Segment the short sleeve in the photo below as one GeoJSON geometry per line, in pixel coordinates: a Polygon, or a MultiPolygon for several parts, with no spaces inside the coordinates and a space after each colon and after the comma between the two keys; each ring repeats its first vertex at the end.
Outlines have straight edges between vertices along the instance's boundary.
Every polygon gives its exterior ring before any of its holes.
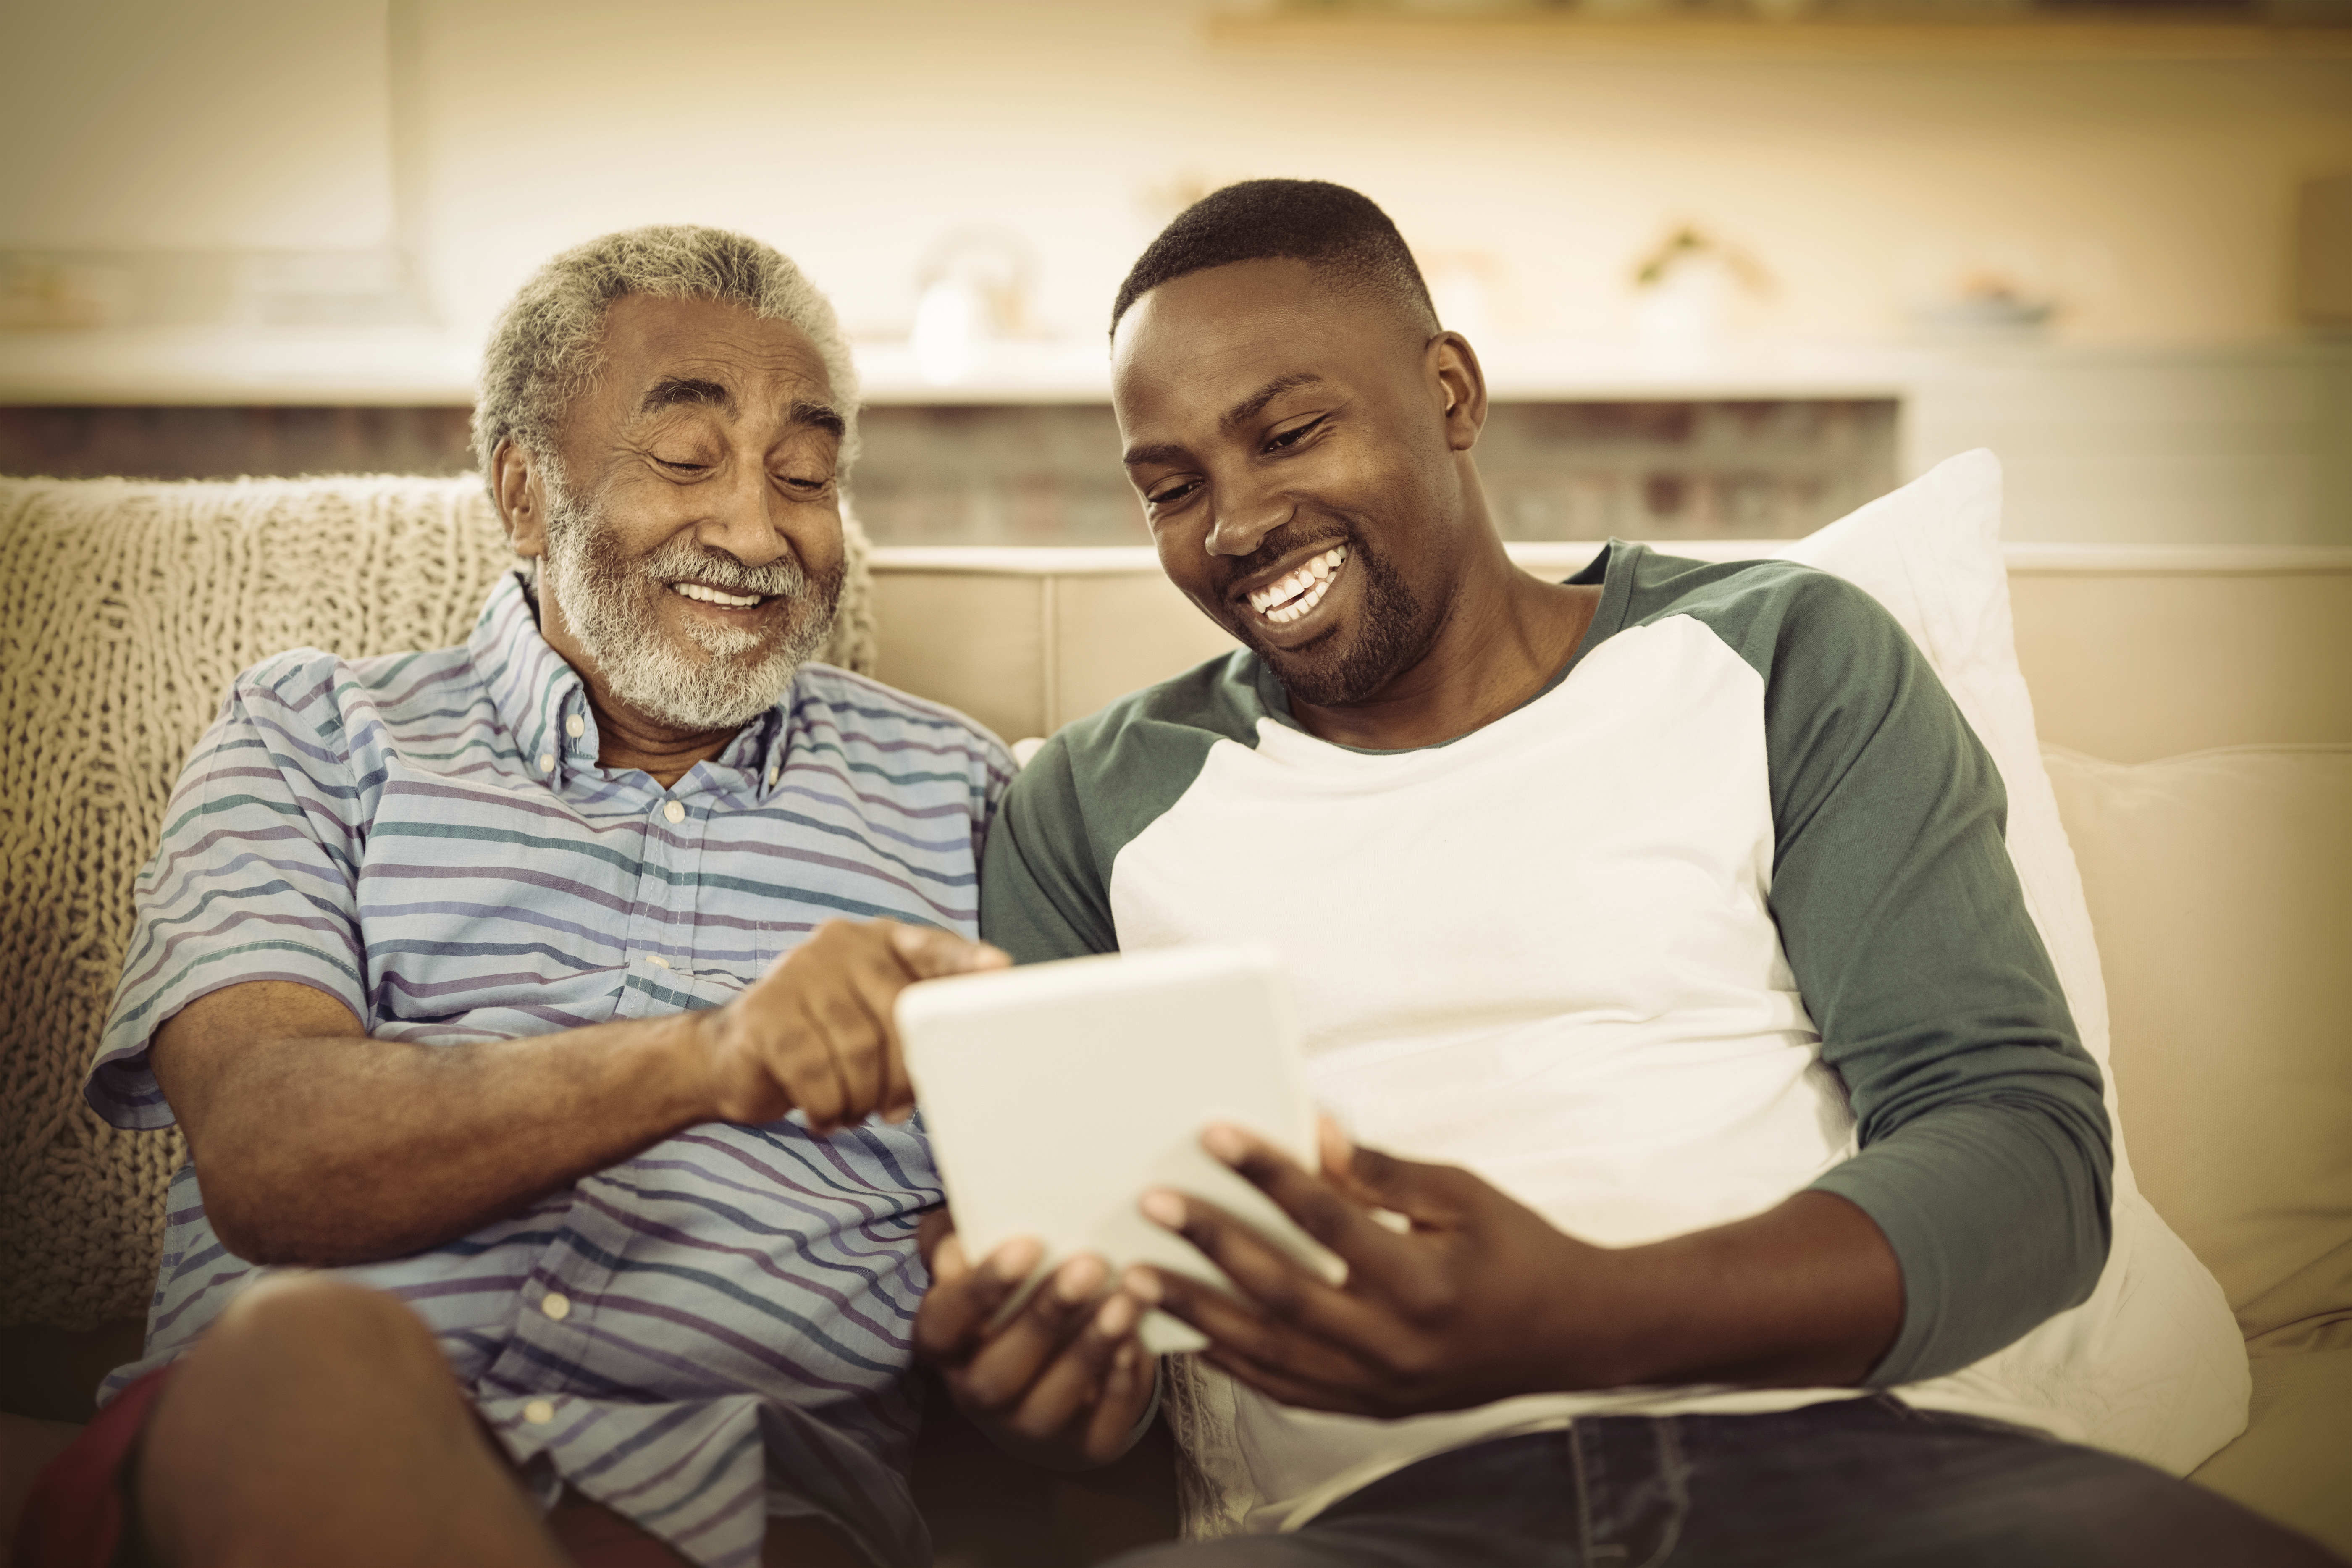
{"type": "Polygon", "coordinates": [[[136,1130],[168,1128],[174,1120],[149,1068],[148,1047],[156,1030],[181,1009],[214,991],[247,982],[282,981],[309,985],[336,998],[364,1022],[369,1016],[356,896],[361,792],[336,710],[334,660],[308,650],[268,661],[236,679],[216,721],[197,742],[170,798],[159,846],[134,885],[135,923],[122,973],[84,1092],[92,1108],[115,1126],[136,1130]]]}
{"type": "Polygon", "coordinates": [[[1117,951],[1118,942],[1109,907],[1107,880],[1095,861],[1074,772],[1067,731],[1049,741],[1007,788],[987,841],[982,878],[982,936],[1024,963],[1117,951]]]}

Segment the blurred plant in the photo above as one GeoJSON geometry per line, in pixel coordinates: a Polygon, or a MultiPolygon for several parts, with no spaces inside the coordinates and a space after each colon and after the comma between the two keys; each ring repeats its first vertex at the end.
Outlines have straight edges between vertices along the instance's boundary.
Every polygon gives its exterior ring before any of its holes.
{"type": "Polygon", "coordinates": [[[1631,276],[1636,297],[1636,323],[1640,336],[1662,347],[1693,351],[1722,338],[1756,305],[1771,297],[1775,288],[1769,273],[1746,251],[1724,242],[1695,225],[1684,223],[1638,260],[1631,276]]]}

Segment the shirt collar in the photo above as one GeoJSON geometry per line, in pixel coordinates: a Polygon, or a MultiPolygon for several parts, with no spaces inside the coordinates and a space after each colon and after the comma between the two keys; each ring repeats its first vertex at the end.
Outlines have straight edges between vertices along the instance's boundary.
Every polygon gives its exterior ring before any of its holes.
{"type": "MultiPolygon", "coordinates": [[[[594,715],[581,677],[545,639],[521,570],[500,574],[468,638],[468,654],[502,726],[515,741],[525,767],[552,787],[570,773],[597,767],[600,743],[594,715]]],[[[711,763],[717,768],[739,770],[751,777],[754,795],[765,796],[780,779],[789,736],[788,716],[794,698],[789,688],[781,701],[747,724],[711,763]]],[[[691,773],[672,793],[687,790],[691,773]]]]}

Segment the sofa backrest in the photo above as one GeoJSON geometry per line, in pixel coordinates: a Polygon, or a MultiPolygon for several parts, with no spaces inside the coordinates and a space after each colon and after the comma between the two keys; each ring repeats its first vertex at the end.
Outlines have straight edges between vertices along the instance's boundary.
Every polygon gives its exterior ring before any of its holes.
{"type": "MultiPolygon", "coordinates": [[[[2042,741],[2127,763],[2234,743],[2352,741],[2352,549],[2024,546],[2008,549],[2019,658],[2033,696],[2042,741]]],[[[887,681],[961,708],[1009,740],[1046,733],[1124,693],[1234,646],[1165,581],[1150,549],[1044,550],[900,547],[875,551],[876,613],[881,638],[877,672],[887,681]]],[[[1599,543],[1513,544],[1512,554],[1527,568],[1563,577],[1587,563],[1599,543]]],[[[1656,548],[1714,561],[1769,553],[1771,542],[1661,542],[1656,548]]]]}

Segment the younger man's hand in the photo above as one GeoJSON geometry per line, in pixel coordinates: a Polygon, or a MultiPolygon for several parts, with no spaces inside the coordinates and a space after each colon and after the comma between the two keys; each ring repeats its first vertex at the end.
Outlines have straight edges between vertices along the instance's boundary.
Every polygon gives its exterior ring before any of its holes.
{"type": "Polygon", "coordinates": [[[1123,1287],[1199,1329],[1212,1340],[1203,1358],[1285,1404],[1382,1418],[1462,1408],[1523,1393],[1613,1385],[1619,1328],[1608,1309],[1613,1254],[1575,1240],[1469,1172],[1352,1148],[1326,1122],[1319,1173],[1309,1173],[1270,1144],[1232,1127],[1211,1128],[1202,1143],[1261,1190],[1348,1265],[1345,1282],[1331,1285],[1217,1205],[1162,1189],[1144,1194],[1145,1216],[1178,1233],[1226,1272],[1237,1295],[1154,1268],[1129,1268],[1123,1287]],[[1403,1230],[1383,1222],[1382,1211],[1408,1221],[1403,1230]]]}
{"type": "Polygon", "coordinates": [[[999,1447],[1019,1458],[1058,1469],[1091,1468],[1118,1459],[1131,1445],[1153,1393],[1157,1367],[1136,1336],[1144,1309],[1131,1294],[1106,1289],[1108,1271],[1100,1258],[1082,1254],[1065,1262],[999,1330],[988,1330],[1001,1307],[1037,1265],[1040,1245],[1025,1238],[1005,1243],[977,1266],[969,1259],[945,1210],[925,1216],[921,1241],[934,1280],[919,1310],[914,1335],[917,1356],[938,1370],[958,1405],[999,1447]]]}
{"type": "Polygon", "coordinates": [[[1636,1246],[1601,1248],[1571,1237],[1472,1172],[1354,1148],[1327,1121],[1318,1173],[1236,1128],[1212,1128],[1202,1142],[1347,1264],[1345,1282],[1330,1285],[1216,1205],[1161,1189],[1143,1195],[1145,1214],[1178,1233],[1222,1268],[1238,1291],[1231,1295],[1160,1269],[1130,1268],[1123,1287],[1195,1326],[1213,1342],[1203,1357],[1275,1398],[1296,1405],[1388,1417],[1464,1407],[1520,1394],[1688,1383],[1801,1387],[1859,1385],[1896,1338],[1906,1304],[1900,1262],[1884,1234],[1862,1208],[1830,1192],[1801,1191],[1758,1215],[1636,1246]]]}
{"type": "Polygon", "coordinates": [[[750,1125],[777,1120],[797,1107],[820,1135],[854,1124],[877,1112],[897,1121],[910,1114],[915,1101],[894,1019],[897,994],[912,982],[1007,966],[1003,952],[941,930],[886,921],[829,921],[777,962],[761,978],[724,1006],[698,1016],[715,1118],[750,1125]]]}

